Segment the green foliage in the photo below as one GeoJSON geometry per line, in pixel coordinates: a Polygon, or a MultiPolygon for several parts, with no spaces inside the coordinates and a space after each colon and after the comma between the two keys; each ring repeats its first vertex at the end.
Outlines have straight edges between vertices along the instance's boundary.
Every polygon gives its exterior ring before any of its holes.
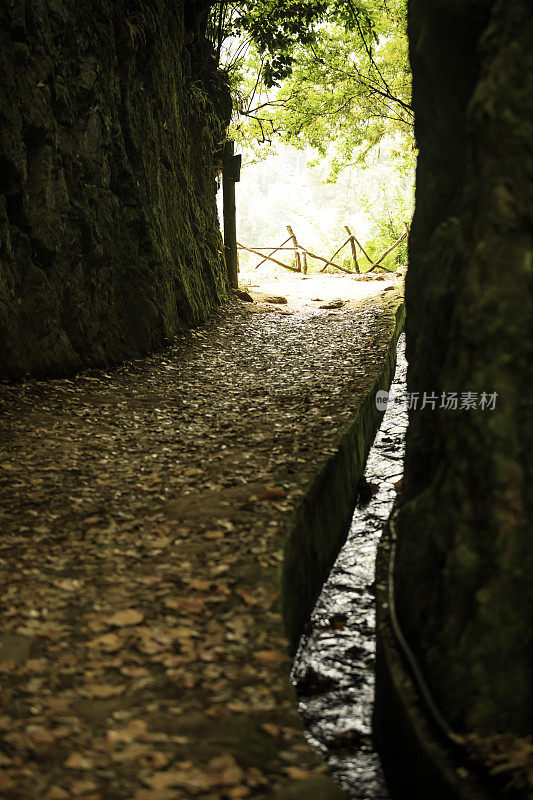
{"type": "MultiPolygon", "coordinates": [[[[413,211],[413,196],[406,198],[406,190],[402,194],[398,189],[392,197],[388,196],[386,187],[382,187],[383,199],[382,208],[384,212],[379,218],[374,215],[372,205],[363,198],[361,202],[373,222],[373,236],[367,240],[365,248],[372,258],[377,259],[405,233],[405,224],[409,224],[413,211]]],[[[396,270],[401,267],[407,266],[407,240],[398,245],[382,263],[388,270],[396,270]]]]}
{"type": "MultiPolygon", "coordinates": [[[[287,237],[286,224],[292,225],[300,243],[313,252],[328,258],[347,237],[344,226],[348,226],[364,247],[375,242],[371,252],[378,258],[404,231],[404,222],[409,225],[412,213],[412,171],[400,172],[390,158],[395,142],[384,142],[373,154],[367,166],[346,167],[335,182],[328,181],[329,163],[327,159],[318,160],[312,168],[308,166],[312,150],[302,151],[280,145],[278,154],[250,165],[247,153],[245,179],[237,185],[238,238],[242,243],[252,246],[277,246],[287,237]]],[[[352,269],[350,249],[348,245],[335,260],[347,269],[352,269]]],[[[253,267],[260,259],[240,252],[240,264],[253,267]]],[[[384,262],[386,267],[393,268],[395,263],[395,250],[384,262]]],[[[321,270],[323,263],[309,260],[310,271],[321,270]]],[[[358,261],[363,270],[370,266],[361,253],[358,261]]],[[[284,253],[281,260],[286,261],[289,253],[284,253]]]]}
{"type": "Polygon", "coordinates": [[[398,154],[409,159],[413,149],[410,97],[411,87],[406,31],[406,0],[320,0],[316,3],[309,0],[250,0],[232,5],[233,15],[228,17],[227,32],[241,39],[232,38],[225,59],[235,101],[235,116],[232,136],[252,148],[259,157],[271,152],[272,143],[278,139],[298,148],[313,147],[320,158],[329,155],[332,179],[348,163],[363,163],[368,153],[386,137],[395,136],[398,142],[398,154]]]}
{"type": "MultiPolygon", "coordinates": [[[[411,84],[407,37],[407,0],[242,0],[231,3],[219,3],[211,20],[211,30],[232,89],[235,110],[230,134],[245,150],[247,166],[268,157],[269,173],[258,175],[259,183],[251,187],[251,196],[244,199],[245,185],[240,186],[239,227],[243,241],[265,244],[282,240],[285,223],[295,224],[308,246],[322,254],[333,253],[344,225],[349,223],[375,259],[404,233],[404,222],[410,222],[414,151],[411,100],[411,84]],[[287,146],[301,152],[296,171],[291,168],[278,177],[273,175],[273,154],[284,160],[287,146]],[[303,176],[301,160],[314,167],[303,176]],[[338,182],[343,191],[333,192],[330,184],[338,182]],[[379,184],[383,182],[389,188],[379,196],[379,184]],[[260,213],[256,207],[257,196],[261,203],[260,213]],[[400,173],[394,169],[392,161],[400,166],[400,173]],[[321,230],[313,231],[314,222],[321,230]]],[[[394,268],[406,261],[406,245],[402,244],[386,258],[385,267],[394,268]]],[[[350,258],[341,253],[346,268],[352,267],[350,258]]]]}
{"type": "Polygon", "coordinates": [[[254,42],[262,61],[262,70],[264,85],[268,88],[276,85],[290,74],[294,62],[296,45],[307,46],[315,40],[315,24],[323,18],[329,4],[323,0],[250,0],[240,4],[240,12],[234,22],[234,32],[249,34],[254,42]]]}
{"type": "MultiPolygon", "coordinates": [[[[388,0],[382,0],[378,3],[365,0],[242,0],[231,5],[232,13],[228,21],[228,32],[249,35],[254,43],[261,58],[264,84],[267,89],[277,85],[290,75],[301,48],[311,46],[320,39],[322,25],[334,21],[347,31],[358,31],[360,36],[369,42],[378,41],[380,13],[388,7],[388,0]]],[[[219,4],[219,12],[230,5],[227,1],[219,4]]]]}

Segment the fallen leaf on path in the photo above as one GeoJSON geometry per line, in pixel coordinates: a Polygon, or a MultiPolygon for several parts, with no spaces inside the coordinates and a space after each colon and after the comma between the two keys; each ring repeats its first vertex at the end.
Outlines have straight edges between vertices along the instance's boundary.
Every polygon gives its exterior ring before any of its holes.
{"type": "Polygon", "coordinates": [[[272,487],[261,492],[257,494],[257,500],[272,500],[284,498],[286,497],[286,490],[282,487],[272,487]]]}
{"type": "Polygon", "coordinates": [[[192,579],[189,584],[189,588],[194,589],[200,591],[209,591],[214,582],[207,580],[196,579],[192,579]]]}
{"type": "Polygon", "coordinates": [[[312,776],[310,772],[299,767],[293,766],[288,766],[284,768],[284,771],[290,779],[295,780],[305,780],[312,776]]]}
{"type": "Polygon", "coordinates": [[[122,695],[126,688],[126,685],[100,684],[95,684],[93,685],[86,685],[83,690],[90,696],[97,699],[106,699],[113,696],[122,695]]]}
{"type": "MultiPolygon", "coordinates": [[[[165,753],[158,751],[150,753],[150,758],[152,768],[160,769],[164,768],[168,764],[170,760],[170,756],[165,753]]],[[[179,738],[185,739],[187,737],[173,737],[174,739],[179,738]]],[[[187,740],[183,743],[188,743],[189,740],[187,740]]]]}
{"type": "Polygon", "coordinates": [[[121,611],[120,611],[109,617],[105,617],[103,621],[112,626],[121,627],[140,624],[144,619],[144,614],[136,609],[131,608],[121,611]]]}
{"type": "Polygon", "coordinates": [[[243,798],[249,797],[251,793],[249,787],[242,785],[240,786],[235,786],[225,790],[224,796],[228,798],[228,800],[240,800],[243,798]]]}
{"type": "MultiPolygon", "coordinates": [[[[133,761],[143,756],[147,756],[151,750],[151,745],[134,742],[124,749],[112,755],[113,760],[120,763],[124,762],[133,761]]],[[[159,768],[165,764],[158,764],[159,768]]]]}
{"type": "Polygon", "coordinates": [[[70,794],[60,786],[55,785],[50,788],[46,795],[46,800],[70,800],[70,794]]]}
{"type": "Polygon", "coordinates": [[[37,725],[28,725],[25,730],[25,734],[32,743],[36,745],[44,745],[48,746],[53,744],[55,741],[55,735],[49,730],[37,725]]]}
{"type": "Polygon", "coordinates": [[[68,757],[64,763],[64,766],[71,769],[91,769],[93,765],[91,760],[82,755],[81,753],[75,752],[68,757]]]}
{"type": "Polygon", "coordinates": [[[201,597],[192,597],[190,598],[167,598],[163,601],[166,607],[171,610],[179,611],[183,613],[198,613],[204,610],[205,600],[201,597]]]}
{"type": "Polygon", "coordinates": [[[204,711],[205,716],[212,719],[218,719],[219,717],[224,715],[225,711],[224,706],[219,705],[217,706],[212,706],[208,708],[204,711]]]}
{"type": "Polygon", "coordinates": [[[172,787],[177,787],[185,789],[192,793],[199,793],[207,791],[211,788],[210,783],[206,775],[201,771],[197,769],[189,769],[185,770],[174,770],[159,772],[142,780],[151,788],[156,790],[165,789],[172,787]]]}
{"type": "Polygon", "coordinates": [[[242,702],[242,701],[237,700],[233,701],[227,703],[227,709],[234,712],[239,713],[246,713],[250,711],[250,705],[242,702]]]}
{"type": "Polygon", "coordinates": [[[130,721],[128,725],[120,729],[108,730],[107,735],[108,741],[112,743],[119,742],[129,743],[142,736],[147,733],[147,724],[142,720],[137,720],[135,719],[130,721]]]}
{"type": "Polygon", "coordinates": [[[265,775],[258,767],[252,767],[247,770],[246,779],[248,784],[253,788],[258,786],[265,785],[268,783],[267,779],[265,775]]]}
{"type": "Polygon", "coordinates": [[[260,601],[253,594],[249,589],[243,588],[237,588],[236,592],[244,601],[248,605],[255,605],[260,601]]]}
{"type": "Polygon", "coordinates": [[[255,652],[253,655],[254,659],[258,661],[263,664],[268,664],[272,665],[276,664],[280,664],[284,662],[290,661],[289,657],[284,653],[278,650],[264,650],[255,652]]]}
{"type": "Polygon", "coordinates": [[[154,549],[163,549],[170,545],[172,541],[172,539],[168,537],[160,537],[151,541],[150,542],[150,546],[154,549]]]}
{"type": "Polygon", "coordinates": [[[66,591],[76,591],[81,588],[82,588],[84,584],[84,580],[65,578],[67,579],[57,580],[53,582],[55,587],[62,589],[66,591]]]}
{"type": "Polygon", "coordinates": [[[280,727],[272,723],[264,723],[261,727],[267,734],[271,736],[276,737],[280,735],[280,727]]]}
{"type": "Polygon", "coordinates": [[[208,530],[203,534],[205,539],[212,540],[216,540],[224,538],[225,534],[225,532],[220,530],[208,530]]]}
{"type": "Polygon", "coordinates": [[[122,647],[125,638],[115,633],[108,633],[91,640],[88,644],[88,648],[99,648],[109,653],[115,652],[122,647]]]}
{"type": "Polygon", "coordinates": [[[135,665],[127,664],[120,667],[120,671],[122,675],[131,678],[136,678],[145,677],[149,675],[149,670],[144,667],[139,666],[135,665]]]}
{"type": "Polygon", "coordinates": [[[97,784],[92,781],[86,780],[74,781],[71,787],[71,791],[75,796],[86,795],[97,790],[97,784]]]}
{"type": "Polygon", "coordinates": [[[200,597],[194,597],[190,598],[184,598],[180,601],[178,609],[184,613],[191,613],[195,614],[199,613],[203,611],[205,606],[205,600],[200,597]]]}
{"type": "Polygon", "coordinates": [[[211,787],[222,786],[233,786],[241,782],[244,777],[244,772],[237,763],[235,759],[229,752],[220,756],[214,758],[210,761],[208,766],[209,770],[209,780],[211,787]]]}

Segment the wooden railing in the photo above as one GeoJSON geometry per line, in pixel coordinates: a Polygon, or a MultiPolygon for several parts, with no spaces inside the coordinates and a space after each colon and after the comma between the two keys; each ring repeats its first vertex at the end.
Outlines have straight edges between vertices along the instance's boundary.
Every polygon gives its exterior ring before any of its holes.
{"type": "Polygon", "coordinates": [[[347,274],[360,273],[357,248],[371,265],[364,273],[373,272],[378,266],[388,272],[395,272],[383,265],[384,259],[410,235],[408,226],[405,222],[405,233],[399,238],[374,261],[352,232],[348,226],[343,226],[349,237],[337,249],[330,258],[326,258],[310,251],[299,243],[292,227],[287,224],[288,238],[277,247],[250,247],[237,242],[238,248],[259,256],[262,260],[256,265],[256,269],[266,261],[270,261],[288,270],[299,273],[307,274],[308,268],[308,257],[323,262],[324,266],[318,271],[322,273],[330,266],[347,274]],[[353,269],[348,269],[332,260],[349,244],[350,246],[353,269]],[[294,265],[286,264],[273,256],[280,251],[290,251],[294,253],[294,265]],[[265,256],[262,251],[270,251],[265,256]]]}

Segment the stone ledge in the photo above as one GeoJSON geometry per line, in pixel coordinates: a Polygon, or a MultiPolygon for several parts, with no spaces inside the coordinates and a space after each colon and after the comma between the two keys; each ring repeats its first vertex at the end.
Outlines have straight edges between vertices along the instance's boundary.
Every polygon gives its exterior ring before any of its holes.
{"type": "Polygon", "coordinates": [[[396,362],[396,345],[405,320],[405,310],[402,296],[396,291],[388,300],[384,317],[385,324],[381,332],[379,344],[383,350],[382,360],[377,364],[372,381],[353,417],[340,435],[333,454],[320,467],[295,512],[285,546],[282,582],[283,612],[287,634],[293,651],[310,616],[316,600],[339,551],[344,543],[357,499],[357,484],[364,471],[367,456],[384,413],[378,411],[375,404],[376,391],[389,388],[393,378],[396,362]]]}

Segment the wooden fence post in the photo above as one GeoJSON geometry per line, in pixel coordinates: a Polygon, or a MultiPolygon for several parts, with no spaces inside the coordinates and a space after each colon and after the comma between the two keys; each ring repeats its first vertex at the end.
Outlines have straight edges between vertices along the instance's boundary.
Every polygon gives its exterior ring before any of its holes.
{"type": "Polygon", "coordinates": [[[237,248],[236,225],[235,183],[236,178],[234,148],[234,142],[229,140],[224,143],[223,158],[223,216],[225,256],[230,286],[234,289],[238,289],[238,257],[237,248]]]}
{"type": "Polygon", "coordinates": [[[350,243],[352,255],[352,259],[355,271],[360,274],[360,269],[358,264],[356,247],[355,240],[354,236],[353,236],[349,227],[345,225],[345,229],[350,237],[350,243]]]}
{"type": "Polygon", "coordinates": [[[286,227],[289,234],[292,240],[295,250],[295,263],[297,271],[300,272],[302,271],[300,254],[298,250],[299,246],[295,235],[293,230],[291,226],[287,225],[286,227]]]}
{"type": "Polygon", "coordinates": [[[307,257],[307,253],[303,251],[302,257],[302,261],[303,275],[307,275],[308,268],[307,257]]]}

